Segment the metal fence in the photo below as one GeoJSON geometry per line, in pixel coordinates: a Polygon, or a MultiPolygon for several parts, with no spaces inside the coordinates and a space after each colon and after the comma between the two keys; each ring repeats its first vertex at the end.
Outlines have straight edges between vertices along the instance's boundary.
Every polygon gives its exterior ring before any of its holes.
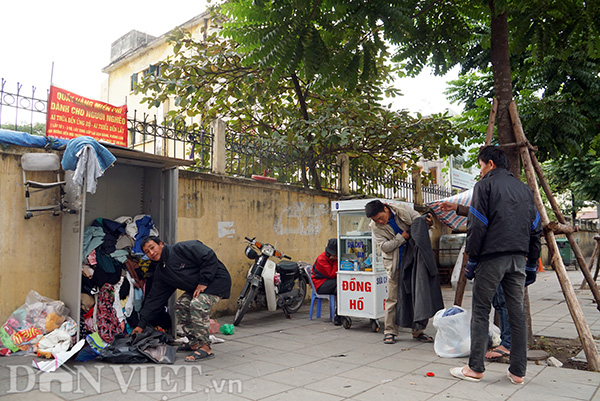
{"type": "MultiPolygon", "coordinates": [[[[0,124],[8,129],[23,131],[33,134],[37,134],[41,132],[36,131],[36,124],[45,124],[47,108],[47,102],[48,90],[45,94],[47,99],[36,98],[36,86],[31,86],[31,96],[24,95],[23,84],[17,83],[16,92],[6,92],[6,86],[7,82],[3,77],[0,82],[0,124]],[[29,122],[22,123],[24,120],[29,122]]],[[[45,131],[40,133],[45,134],[45,131]]]]}
{"type": "Polygon", "coordinates": [[[151,117],[145,113],[140,117],[135,110],[132,118],[127,119],[129,135],[128,142],[128,147],[141,151],[174,158],[195,160],[196,164],[194,169],[201,171],[210,171],[212,164],[212,156],[213,136],[209,128],[205,128],[193,122],[188,124],[183,120],[177,123],[170,123],[164,120],[160,125],[155,116],[151,117]]]}
{"type": "MultiPolygon", "coordinates": [[[[238,133],[227,129],[226,136],[226,171],[229,175],[260,178],[272,179],[278,182],[301,186],[303,185],[302,179],[303,169],[310,184],[314,187],[314,177],[309,174],[302,162],[306,157],[292,146],[275,145],[270,141],[255,135],[238,133]]],[[[316,165],[317,175],[321,189],[336,191],[339,177],[339,170],[333,158],[327,158],[316,165]]]]}
{"type": "MultiPolygon", "coordinates": [[[[315,188],[315,175],[321,189],[335,192],[340,191],[340,170],[334,157],[329,157],[317,163],[314,174],[310,173],[304,161],[308,158],[292,146],[276,146],[271,142],[252,135],[233,132],[229,130],[226,134],[226,174],[245,177],[260,176],[275,180],[280,183],[303,186],[303,173],[306,177],[310,187],[315,188]]],[[[211,171],[213,164],[213,134],[210,129],[193,122],[187,124],[183,121],[176,124],[158,121],[146,114],[140,116],[134,111],[133,118],[128,118],[128,147],[150,153],[181,159],[193,159],[197,164],[192,168],[198,171],[211,171]]],[[[6,80],[2,79],[0,89],[0,124],[5,128],[41,135],[45,135],[45,119],[47,111],[47,92],[46,99],[36,98],[36,88],[32,87],[31,96],[23,95],[23,85],[17,83],[16,92],[10,92],[5,89],[6,80]]],[[[360,166],[350,167],[350,191],[354,194],[362,194],[391,199],[400,199],[410,202],[414,202],[415,185],[412,181],[412,177],[402,177],[387,170],[368,170],[360,166]]],[[[422,186],[423,201],[427,202],[450,196],[451,192],[448,188],[436,185],[422,186]]]]}

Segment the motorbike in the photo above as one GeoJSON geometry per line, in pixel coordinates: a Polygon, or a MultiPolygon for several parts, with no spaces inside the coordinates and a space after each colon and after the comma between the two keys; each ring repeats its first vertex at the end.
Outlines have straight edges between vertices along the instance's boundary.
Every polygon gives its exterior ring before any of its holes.
{"type": "Polygon", "coordinates": [[[290,314],[297,312],[303,304],[307,291],[307,287],[309,282],[303,267],[304,262],[298,262],[284,261],[283,259],[292,260],[290,257],[269,244],[260,242],[253,238],[244,237],[247,243],[245,254],[248,258],[254,261],[248,272],[246,282],[238,298],[236,311],[233,324],[237,326],[241,321],[251,304],[255,302],[257,306],[266,306],[269,311],[274,311],[278,308],[282,309],[285,316],[290,319],[290,314]],[[276,264],[271,258],[274,257],[279,258],[280,262],[276,264]]]}

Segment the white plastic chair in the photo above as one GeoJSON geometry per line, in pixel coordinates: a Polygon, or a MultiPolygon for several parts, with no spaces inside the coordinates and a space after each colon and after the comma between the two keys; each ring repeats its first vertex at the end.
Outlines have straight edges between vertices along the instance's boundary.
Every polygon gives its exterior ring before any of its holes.
{"type": "Polygon", "coordinates": [[[329,299],[329,305],[330,321],[334,321],[335,311],[335,303],[336,295],[332,294],[318,294],[315,288],[314,284],[312,280],[312,274],[313,266],[306,264],[304,268],[309,280],[312,290],[312,294],[311,299],[309,320],[312,320],[314,307],[316,300],[317,306],[316,313],[316,317],[319,318],[321,317],[321,308],[323,299],[329,299]]]}
{"type": "Polygon", "coordinates": [[[24,217],[27,219],[32,218],[35,212],[51,211],[55,215],[62,211],[66,210],[63,203],[63,199],[65,194],[64,189],[65,181],[61,179],[60,172],[60,159],[58,155],[53,153],[24,153],[21,158],[21,164],[23,172],[23,182],[25,189],[26,212],[24,217]],[[56,200],[54,204],[48,205],[30,206],[30,197],[32,193],[58,188],[60,192],[60,198],[56,200]],[[56,173],[56,180],[43,182],[39,181],[34,181],[28,178],[28,174],[36,172],[47,172],[50,171],[56,173]]]}

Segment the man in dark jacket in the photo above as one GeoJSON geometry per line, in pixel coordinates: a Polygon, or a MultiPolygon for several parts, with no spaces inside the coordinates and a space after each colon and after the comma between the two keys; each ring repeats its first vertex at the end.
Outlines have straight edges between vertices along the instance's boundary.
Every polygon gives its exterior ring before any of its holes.
{"type": "Polygon", "coordinates": [[[166,245],[156,236],[146,237],[142,242],[142,250],[155,265],[154,282],[140,313],[140,321],[133,333],[141,332],[160,310],[175,290],[179,289],[185,292],[177,299],[176,308],[176,316],[190,342],[184,350],[194,351],[185,361],[192,362],[209,358],[214,356],[210,346],[209,333],[210,319],[209,314],[210,308],[220,300],[230,298],[231,280],[229,273],[223,263],[218,259],[213,250],[197,240],[180,242],[172,246],[166,245]]]}
{"type": "Polygon", "coordinates": [[[452,375],[463,380],[478,381],[483,377],[484,361],[488,340],[489,317],[492,299],[500,283],[504,290],[512,335],[511,343],[510,364],[507,375],[513,384],[522,384],[526,373],[527,353],[527,332],[523,300],[526,277],[526,266],[535,266],[540,254],[541,221],[534,202],[531,189],[517,179],[508,171],[509,163],[504,153],[498,147],[489,146],[482,148],[478,156],[482,179],[475,185],[472,203],[469,210],[466,249],[469,259],[465,274],[475,275],[473,288],[471,330],[471,350],[468,366],[452,368],[450,371],[452,375]]]}

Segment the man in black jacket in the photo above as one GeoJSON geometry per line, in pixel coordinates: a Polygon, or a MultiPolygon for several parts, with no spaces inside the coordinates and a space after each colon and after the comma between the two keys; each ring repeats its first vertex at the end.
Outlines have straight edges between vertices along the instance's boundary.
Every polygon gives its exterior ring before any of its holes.
{"type": "Polygon", "coordinates": [[[482,179],[475,185],[472,202],[469,210],[466,249],[469,259],[465,274],[475,276],[473,288],[471,330],[471,349],[468,366],[451,368],[451,375],[464,380],[480,381],[485,370],[484,361],[488,340],[489,317],[492,299],[500,283],[504,290],[512,335],[510,361],[507,376],[513,384],[522,384],[526,372],[527,356],[527,332],[523,300],[526,277],[526,265],[535,267],[540,253],[540,235],[542,230],[540,217],[534,202],[531,189],[517,179],[508,171],[509,163],[505,155],[498,147],[486,146],[479,151],[478,159],[481,169],[482,179]]]}
{"type": "Polygon", "coordinates": [[[180,242],[172,246],[166,245],[157,236],[146,237],[142,242],[142,250],[155,265],[153,285],[145,301],[140,314],[140,321],[133,333],[141,332],[146,326],[160,311],[163,306],[176,289],[185,291],[177,300],[176,307],[176,316],[190,342],[184,350],[194,351],[185,361],[192,362],[213,357],[209,338],[210,308],[220,300],[230,298],[231,280],[229,273],[223,263],[218,259],[213,250],[197,240],[180,242]]]}

